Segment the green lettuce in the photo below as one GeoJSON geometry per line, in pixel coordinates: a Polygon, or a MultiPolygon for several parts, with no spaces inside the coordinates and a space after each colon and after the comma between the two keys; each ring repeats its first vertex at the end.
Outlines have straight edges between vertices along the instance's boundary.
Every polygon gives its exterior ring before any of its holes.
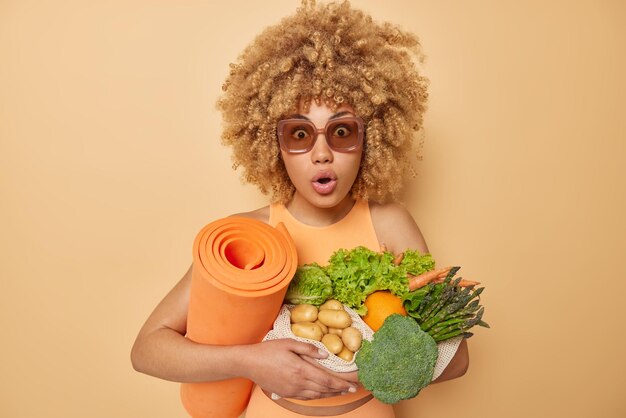
{"type": "Polygon", "coordinates": [[[435,266],[435,262],[430,254],[423,254],[418,251],[412,250],[408,250],[404,252],[404,256],[399,266],[400,268],[404,269],[405,273],[409,273],[416,276],[428,271],[433,270],[435,266]]]}
{"type": "Polygon", "coordinates": [[[354,309],[358,314],[363,315],[367,314],[367,309],[364,305],[364,301],[369,294],[379,290],[388,290],[402,298],[408,292],[408,280],[405,273],[424,268],[432,262],[430,255],[422,255],[414,251],[405,251],[405,258],[409,258],[398,266],[393,263],[395,256],[389,252],[378,253],[365,247],[357,247],[351,250],[340,249],[330,257],[329,264],[325,269],[332,282],[334,298],[354,309]]]}
{"type": "Polygon", "coordinates": [[[285,297],[285,301],[292,304],[306,304],[319,305],[323,303],[332,296],[333,291],[331,280],[327,275],[322,267],[315,263],[298,267],[294,277],[290,283],[285,297]]]}
{"type": "Polygon", "coordinates": [[[394,264],[395,256],[390,252],[377,252],[361,246],[350,250],[340,249],[333,253],[330,258],[328,266],[322,267],[315,263],[307,264],[298,268],[295,276],[289,286],[285,299],[286,303],[320,305],[331,297],[354,309],[359,315],[366,315],[367,309],[363,304],[368,295],[378,290],[388,290],[401,298],[408,294],[408,284],[407,273],[418,275],[433,269],[435,264],[430,254],[423,254],[414,250],[406,250],[399,266],[394,264]]]}

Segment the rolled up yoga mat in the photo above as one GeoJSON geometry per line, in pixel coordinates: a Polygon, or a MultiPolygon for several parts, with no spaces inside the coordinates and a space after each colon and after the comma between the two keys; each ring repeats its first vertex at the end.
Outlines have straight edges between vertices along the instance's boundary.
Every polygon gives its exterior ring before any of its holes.
{"type": "MultiPolygon", "coordinates": [[[[191,290],[187,323],[187,338],[199,343],[215,345],[230,345],[259,343],[271,328],[276,317],[281,308],[287,287],[297,268],[297,255],[295,246],[284,225],[280,224],[275,228],[260,221],[239,217],[229,217],[214,222],[204,227],[196,237],[193,247],[193,261],[191,290]]],[[[181,400],[188,413],[195,418],[236,418],[244,411],[250,396],[253,382],[242,377],[220,381],[203,383],[185,383],[181,385],[181,400]]]]}

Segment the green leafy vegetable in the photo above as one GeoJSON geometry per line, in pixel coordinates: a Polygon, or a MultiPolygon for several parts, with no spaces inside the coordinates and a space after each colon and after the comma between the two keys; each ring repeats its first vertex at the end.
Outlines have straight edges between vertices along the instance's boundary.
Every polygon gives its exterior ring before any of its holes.
{"type": "Polygon", "coordinates": [[[364,247],[357,247],[351,250],[340,249],[331,256],[328,265],[325,269],[333,284],[333,297],[354,309],[359,315],[364,315],[368,312],[363,303],[368,295],[379,290],[389,290],[396,295],[402,297],[408,292],[407,272],[414,274],[419,274],[429,266],[434,266],[434,262],[429,254],[421,254],[416,251],[406,251],[403,260],[397,267],[394,263],[394,255],[390,252],[379,253],[364,247]]]}
{"type": "Polygon", "coordinates": [[[435,266],[435,263],[430,254],[421,254],[419,251],[408,250],[404,252],[404,256],[399,266],[400,268],[404,269],[404,276],[407,273],[417,276],[427,271],[433,270],[435,266]]]}
{"type": "Polygon", "coordinates": [[[287,302],[293,304],[306,304],[319,305],[323,303],[332,296],[333,291],[331,280],[326,274],[323,268],[315,263],[302,266],[298,268],[294,277],[291,281],[284,299],[287,302]]]}
{"type": "Polygon", "coordinates": [[[358,377],[362,384],[378,399],[382,402],[391,404],[417,396],[421,389],[428,385],[432,380],[435,365],[438,355],[437,345],[431,336],[421,330],[413,318],[393,314],[386,319],[382,327],[375,333],[372,342],[364,341],[356,356],[355,362],[359,369],[358,377]]]}

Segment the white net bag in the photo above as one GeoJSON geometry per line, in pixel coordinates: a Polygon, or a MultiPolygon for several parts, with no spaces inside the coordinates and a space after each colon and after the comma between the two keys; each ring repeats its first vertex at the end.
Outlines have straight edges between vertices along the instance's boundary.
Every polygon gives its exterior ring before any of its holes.
{"type": "Polygon", "coordinates": [[[462,336],[458,336],[438,343],[437,345],[438,351],[438,357],[436,362],[432,379],[433,380],[437,379],[442,373],[448,365],[456,353],[458,349],[459,345],[463,338],[462,336]]]}
{"type": "MultiPolygon", "coordinates": [[[[291,330],[290,311],[295,305],[284,304],[274,323],[273,329],[265,336],[264,341],[287,338],[291,338],[300,341],[313,344],[320,349],[328,352],[325,346],[320,342],[299,337],[293,334],[291,330]]],[[[334,354],[330,353],[327,358],[317,360],[320,364],[333,371],[338,372],[352,372],[358,370],[354,360],[356,353],[351,362],[347,362],[334,354]]],[[[364,340],[372,341],[373,337],[373,331],[361,318],[358,314],[348,307],[344,305],[344,309],[350,316],[352,320],[352,326],[360,331],[364,340]]]]}
{"type": "MultiPolygon", "coordinates": [[[[329,353],[328,357],[324,359],[317,359],[318,363],[335,372],[352,372],[358,370],[354,360],[356,353],[352,361],[348,362],[333,354],[328,352],[325,346],[320,342],[296,336],[291,330],[290,311],[295,305],[284,304],[282,307],[274,323],[273,327],[264,338],[263,341],[290,338],[299,341],[312,344],[321,349],[329,353]]],[[[438,358],[435,366],[432,380],[438,378],[454,356],[463,337],[456,337],[445,341],[438,343],[438,358]]],[[[349,314],[352,319],[352,326],[360,331],[364,340],[372,341],[374,332],[362,319],[357,313],[350,308],[344,305],[345,311],[349,314]]]]}

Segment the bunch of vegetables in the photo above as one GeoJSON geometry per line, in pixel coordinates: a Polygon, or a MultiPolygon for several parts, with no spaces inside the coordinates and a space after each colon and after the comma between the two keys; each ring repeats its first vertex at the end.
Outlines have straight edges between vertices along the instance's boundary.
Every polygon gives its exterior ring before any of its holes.
{"type": "Polygon", "coordinates": [[[480,304],[479,296],[485,288],[473,288],[479,283],[471,281],[466,281],[460,278],[452,279],[460,267],[439,270],[439,276],[444,273],[446,277],[438,281],[436,277],[422,286],[404,296],[404,306],[408,314],[416,320],[422,330],[426,332],[437,342],[443,341],[461,335],[468,338],[473,334],[468,330],[475,325],[490,327],[487,323],[482,320],[484,309],[480,304]]]}
{"type": "Polygon", "coordinates": [[[319,305],[332,297],[355,310],[359,315],[364,316],[367,312],[364,302],[368,295],[380,290],[388,290],[401,297],[409,293],[409,277],[419,275],[433,269],[435,264],[430,254],[421,254],[417,251],[406,251],[400,258],[387,251],[376,252],[364,247],[357,247],[351,250],[339,249],[330,257],[328,265],[323,267],[315,263],[310,264],[299,267],[294,278],[290,284],[285,299],[288,303],[295,304],[306,303],[319,305]]]}
{"type": "Polygon", "coordinates": [[[319,305],[332,298],[350,307],[363,317],[367,315],[368,296],[388,290],[404,308],[400,314],[394,313],[387,317],[380,329],[375,329],[373,342],[364,341],[354,360],[359,368],[359,380],[382,402],[393,403],[416,396],[432,379],[438,354],[437,343],[458,336],[469,338],[472,334],[469,330],[476,325],[489,327],[482,319],[484,309],[480,304],[480,295],[484,288],[474,288],[480,283],[454,277],[460,267],[437,269],[431,255],[409,250],[396,256],[383,247],[379,253],[361,246],[350,250],[340,249],[331,256],[326,267],[314,263],[299,268],[289,287],[285,298],[287,303],[319,305]]]}

